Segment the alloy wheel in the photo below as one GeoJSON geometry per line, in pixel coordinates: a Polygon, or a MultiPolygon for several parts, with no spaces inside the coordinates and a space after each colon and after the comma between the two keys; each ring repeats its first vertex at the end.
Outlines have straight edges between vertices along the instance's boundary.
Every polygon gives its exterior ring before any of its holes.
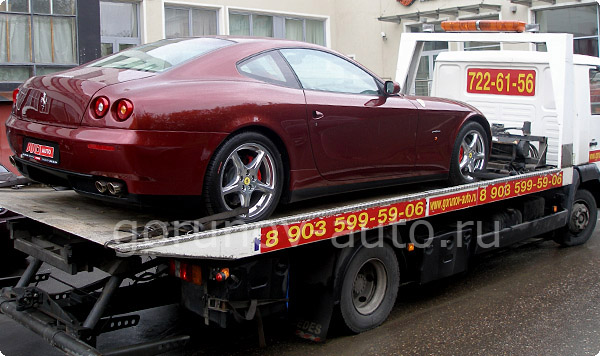
{"type": "Polygon", "coordinates": [[[220,188],[221,198],[227,209],[232,210],[236,208],[243,207],[249,208],[248,214],[241,215],[246,218],[251,219],[259,215],[270,206],[273,202],[276,190],[275,185],[277,181],[275,163],[271,153],[266,148],[260,144],[254,143],[247,143],[239,146],[229,155],[220,171],[220,188]]]}
{"type": "Polygon", "coordinates": [[[484,141],[479,132],[475,130],[470,130],[464,137],[461,143],[459,155],[459,168],[462,176],[468,181],[474,180],[471,174],[476,170],[481,170],[485,168],[486,153],[486,149],[484,141]]]}

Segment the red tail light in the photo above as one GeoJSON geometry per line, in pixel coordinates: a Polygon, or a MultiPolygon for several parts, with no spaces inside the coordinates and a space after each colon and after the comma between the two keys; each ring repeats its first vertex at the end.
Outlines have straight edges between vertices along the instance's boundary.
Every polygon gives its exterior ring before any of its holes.
{"type": "Polygon", "coordinates": [[[223,268],[222,270],[215,275],[215,280],[218,282],[222,282],[228,279],[230,275],[230,273],[229,268],[223,268]]]}
{"type": "Polygon", "coordinates": [[[19,93],[19,89],[18,88],[13,91],[12,96],[13,103],[16,103],[18,94],[19,93]]]}
{"type": "Polygon", "coordinates": [[[191,272],[189,268],[189,267],[192,267],[186,263],[181,262],[180,265],[180,278],[186,281],[188,281],[189,278],[191,273],[189,272],[191,272]]]}
{"type": "Polygon", "coordinates": [[[200,266],[177,261],[175,260],[171,260],[169,266],[169,274],[173,276],[181,279],[187,282],[193,283],[197,285],[202,285],[202,271],[200,266]]]}
{"type": "Polygon", "coordinates": [[[116,109],[118,121],[124,121],[126,120],[130,117],[133,112],[133,106],[132,102],[126,99],[122,99],[116,102],[116,109]]]}
{"type": "Polygon", "coordinates": [[[105,116],[109,109],[110,103],[107,97],[102,96],[97,98],[96,98],[93,103],[93,107],[94,113],[97,118],[101,118],[105,116]]]}

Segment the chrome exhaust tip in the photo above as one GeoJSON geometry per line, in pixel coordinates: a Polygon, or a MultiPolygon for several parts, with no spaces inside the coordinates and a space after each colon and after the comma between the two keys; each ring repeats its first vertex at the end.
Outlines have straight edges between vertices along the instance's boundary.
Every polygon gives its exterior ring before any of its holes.
{"type": "Polygon", "coordinates": [[[12,165],[16,167],[17,166],[16,161],[13,155],[9,156],[9,161],[12,165]]]}
{"type": "Polygon", "coordinates": [[[122,187],[123,187],[122,183],[110,182],[108,184],[108,192],[112,195],[120,195],[120,194],[122,191],[122,187]]]}
{"type": "Polygon", "coordinates": [[[95,187],[99,193],[103,194],[107,191],[108,187],[108,184],[104,181],[96,181],[95,183],[95,187]]]}

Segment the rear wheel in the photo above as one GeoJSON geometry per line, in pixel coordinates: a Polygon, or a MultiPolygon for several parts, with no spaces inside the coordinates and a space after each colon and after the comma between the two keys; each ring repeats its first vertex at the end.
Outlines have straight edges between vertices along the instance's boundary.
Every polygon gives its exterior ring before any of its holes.
{"type": "Polygon", "coordinates": [[[248,213],[239,217],[247,222],[253,222],[266,218],[271,215],[278,203],[281,195],[283,182],[283,166],[280,155],[275,145],[266,137],[260,134],[252,132],[245,132],[229,138],[216,152],[207,169],[204,192],[206,206],[209,214],[233,210],[240,207],[249,208],[248,213]]]}
{"type": "Polygon", "coordinates": [[[449,176],[449,181],[451,185],[457,185],[474,182],[475,180],[472,173],[479,170],[484,170],[487,164],[489,154],[488,150],[489,144],[487,134],[481,125],[476,122],[468,122],[460,130],[454,145],[451,161],[449,176]]]}
{"type": "Polygon", "coordinates": [[[398,263],[394,251],[387,244],[381,247],[369,248],[361,246],[351,259],[343,277],[340,300],[340,310],[343,321],[347,328],[352,332],[359,333],[376,327],[381,324],[387,319],[396,299],[400,280],[398,263]]]}
{"type": "Polygon", "coordinates": [[[568,226],[554,232],[554,240],[558,243],[564,246],[574,246],[584,244],[591,236],[595,228],[598,214],[596,202],[594,196],[587,190],[581,189],[576,192],[569,219],[568,226]]]}

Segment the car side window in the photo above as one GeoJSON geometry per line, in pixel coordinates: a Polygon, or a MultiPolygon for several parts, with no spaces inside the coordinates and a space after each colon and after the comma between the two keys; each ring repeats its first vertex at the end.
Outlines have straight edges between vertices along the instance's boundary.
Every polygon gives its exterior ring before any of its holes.
{"type": "Polygon", "coordinates": [[[370,94],[377,95],[379,92],[379,88],[374,78],[358,66],[335,55],[318,50],[306,49],[282,49],[281,52],[296,74],[304,89],[355,94],[370,94]]]}
{"type": "Polygon", "coordinates": [[[243,61],[238,64],[238,69],[240,73],[251,78],[273,84],[295,88],[299,88],[298,83],[293,74],[285,63],[280,54],[276,51],[272,51],[252,57],[243,61]]]}

